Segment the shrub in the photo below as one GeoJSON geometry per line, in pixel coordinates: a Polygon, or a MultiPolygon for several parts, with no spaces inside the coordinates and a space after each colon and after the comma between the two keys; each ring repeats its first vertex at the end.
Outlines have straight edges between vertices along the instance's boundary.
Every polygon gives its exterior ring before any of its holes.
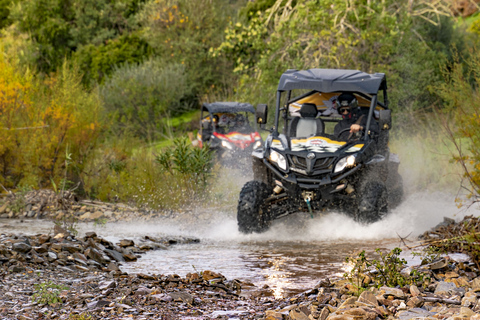
{"type": "Polygon", "coordinates": [[[389,252],[383,252],[378,248],[374,251],[379,255],[379,259],[375,259],[367,258],[364,250],[359,253],[357,257],[347,257],[346,262],[352,265],[352,269],[344,274],[344,278],[350,281],[360,294],[370,283],[366,281],[367,275],[372,281],[372,285],[378,288],[382,286],[394,287],[398,286],[402,287],[406,285],[420,283],[425,279],[425,275],[414,270],[408,274],[402,273],[407,264],[406,260],[400,257],[402,250],[396,247],[389,252]]]}
{"type": "Polygon", "coordinates": [[[168,116],[170,112],[169,108],[174,102],[179,100],[189,93],[189,87],[184,66],[180,64],[166,64],[160,59],[151,59],[141,64],[127,64],[117,69],[112,75],[100,88],[100,93],[109,117],[113,119],[113,130],[122,133],[130,133],[139,138],[152,141],[162,137],[166,130],[162,119],[168,116]]]}
{"type": "Polygon", "coordinates": [[[207,185],[210,181],[213,155],[206,149],[195,148],[189,142],[187,138],[175,140],[174,146],[170,147],[156,155],[148,148],[136,142],[136,150],[127,147],[132,145],[132,139],[120,141],[116,144],[98,149],[95,159],[89,163],[84,177],[87,193],[92,197],[107,201],[119,201],[133,204],[141,207],[155,209],[178,209],[204,199],[209,196],[207,185]],[[111,165],[115,162],[119,165],[111,165]]]}
{"type": "Polygon", "coordinates": [[[50,184],[53,179],[58,186],[65,177],[64,167],[67,153],[67,145],[72,159],[70,180],[74,180],[83,169],[83,164],[94,146],[101,128],[98,116],[100,103],[95,93],[85,91],[81,86],[78,70],[65,64],[60,72],[42,80],[35,79],[27,73],[21,77],[22,71],[12,64],[8,63],[0,58],[0,129],[4,138],[0,147],[0,161],[1,181],[8,187],[14,188],[20,186],[42,187],[50,184]]]}
{"type": "Polygon", "coordinates": [[[62,299],[60,298],[60,294],[62,290],[66,290],[70,289],[66,286],[56,284],[51,281],[47,281],[49,282],[44,282],[40,284],[34,284],[35,292],[32,297],[32,300],[40,304],[51,304],[62,303],[62,299]]]}
{"type": "Polygon", "coordinates": [[[448,138],[454,145],[452,161],[461,165],[463,169],[463,176],[466,182],[462,188],[467,191],[466,198],[458,198],[457,200],[460,206],[465,200],[469,203],[478,202],[480,193],[480,94],[478,90],[480,83],[480,59],[478,49],[472,49],[464,64],[460,62],[458,55],[454,62],[447,66],[445,73],[445,82],[437,87],[439,96],[445,101],[447,107],[445,112],[444,125],[448,138]]]}

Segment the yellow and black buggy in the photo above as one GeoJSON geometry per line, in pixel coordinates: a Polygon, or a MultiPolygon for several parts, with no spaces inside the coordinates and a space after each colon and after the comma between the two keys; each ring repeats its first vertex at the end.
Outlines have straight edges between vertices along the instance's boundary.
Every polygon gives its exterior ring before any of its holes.
{"type": "MultiPolygon", "coordinates": [[[[306,211],[312,214],[329,209],[340,210],[361,223],[371,223],[382,219],[390,209],[398,205],[403,197],[402,179],[398,172],[399,160],[397,155],[390,153],[388,145],[391,122],[391,112],[388,107],[387,84],[385,73],[370,74],[355,70],[324,69],[288,70],[281,77],[278,85],[273,125],[263,147],[252,152],[254,180],[246,183],[241,190],[237,210],[238,230],[243,233],[260,232],[267,230],[273,220],[298,211],[306,211]],[[335,126],[342,122],[337,98],[343,94],[354,98],[356,111],[364,124],[359,132],[347,134],[347,138],[340,138],[345,130],[336,133],[335,126]]],[[[268,106],[260,103],[256,110],[256,119],[262,129],[266,130],[268,106]]]]}

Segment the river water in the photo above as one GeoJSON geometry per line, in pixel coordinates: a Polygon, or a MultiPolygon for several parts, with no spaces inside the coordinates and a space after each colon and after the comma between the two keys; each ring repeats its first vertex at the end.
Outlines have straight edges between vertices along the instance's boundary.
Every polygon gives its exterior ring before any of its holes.
{"type": "MultiPolygon", "coordinates": [[[[441,222],[445,216],[458,220],[473,212],[460,211],[455,207],[452,197],[444,194],[425,194],[410,195],[404,203],[383,220],[367,226],[363,226],[340,214],[333,213],[313,219],[303,213],[298,213],[275,223],[270,230],[262,234],[245,235],[238,233],[234,215],[222,211],[215,212],[216,219],[203,223],[196,222],[160,220],[151,222],[107,223],[104,227],[88,223],[80,223],[77,227],[80,236],[88,231],[94,231],[100,236],[115,242],[121,239],[133,239],[137,243],[145,236],[158,237],[169,236],[194,237],[201,240],[197,243],[172,245],[166,250],[147,251],[137,262],[125,263],[120,269],[130,273],[167,274],[177,274],[184,277],[187,273],[208,270],[219,272],[229,279],[237,279],[250,282],[260,287],[267,285],[272,289],[276,297],[282,297],[309,289],[322,278],[333,278],[341,276],[348,267],[345,263],[345,258],[362,250],[372,252],[377,248],[391,249],[397,246],[405,248],[405,244],[414,245],[417,236],[441,222]]],[[[1,232],[22,232],[26,234],[47,233],[52,231],[54,223],[40,220],[1,220],[0,225],[1,232]]],[[[405,249],[407,259],[411,258],[405,249]]]]}

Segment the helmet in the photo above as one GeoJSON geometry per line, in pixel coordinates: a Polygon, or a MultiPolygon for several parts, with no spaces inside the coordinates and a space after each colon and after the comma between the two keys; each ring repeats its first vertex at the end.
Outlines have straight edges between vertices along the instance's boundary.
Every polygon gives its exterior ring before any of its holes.
{"type": "Polygon", "coordinates": [[[358,109],[358,104],[357,100],[353,94],[349,93],[343,93],[338,97],[337,102],[338,106],[337,108],[338,112],[342,117],[343,119],[350,118],[357,113],[358,109]],[[349,112],[344,113],[346,109],[349,112]]]}

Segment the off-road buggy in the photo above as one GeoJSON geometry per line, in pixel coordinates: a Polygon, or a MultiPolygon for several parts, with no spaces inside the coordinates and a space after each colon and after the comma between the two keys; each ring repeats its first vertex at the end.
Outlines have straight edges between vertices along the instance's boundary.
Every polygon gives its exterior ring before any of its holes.
{"type": "Polygon", "coordinates": [[[245,162],[249,162],[251,154],[253,149],[261,147],[262,141],[260,134],[257,132],[255,120],[250,123],[250,118],[254,118],[255,109],[250,103],[229,102],[215,102],[202,104],[201,112],[200,129],[197,136],[200,147],[208,144],[209,148],[215,151],[219,160],[225,164],[232,165],[240,165],[245,162]]]}
{"type": "MultiPolygon", "coordinates": [[[[273,220],[298,211],[307,211],[313,215],[331,209],[346,213],[359,222],[370,223],[380,220],[388,210],[401,202],[403,195],[402,179],[398,172],[399,160],[397,155],[390,153],[388,145],[391,122],[391,112],[388,108],[386,75],[382,73],[370,74],[354,70],[320,69],[288,70],[281,76],[277,91],[275,117],[272,127],[263,147],[252,152],[254,180],[246,183],[241,190],[237,210],[238,230],[243,233],[260,232],[267,230],[273,220]],[[358,102],[357,110],[367,119],[363,130],[343,140],[333,134],[335,125],[343,118],[338,114],[336,100],[341,93],[353,94],[358,102]]],[[[256,110],[256,119],[262,129],[266,128],[268,109],[267,105],[259,104],[256,110]]]]}

